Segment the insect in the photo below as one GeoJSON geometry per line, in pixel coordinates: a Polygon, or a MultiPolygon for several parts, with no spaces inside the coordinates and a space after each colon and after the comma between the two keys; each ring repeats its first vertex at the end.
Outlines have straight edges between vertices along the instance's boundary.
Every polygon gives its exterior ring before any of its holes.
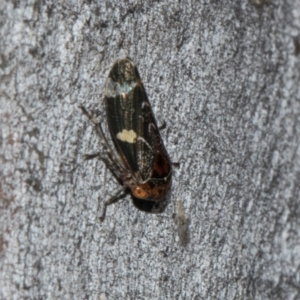
{"type": "Polygon", "coordinates": [[[114,63],[105,83],[104,92],[104,98],[108,127],[111,137],[112,143],[108,142],[101,125],[82,105],[79,106],[83,112],[94,125],[97,132],[101,139],[104,151],[94,154],[86,155],[86,159],[98,157],[102,160],[117,180],[122,184],[122,188],[117,191],[115,195],[105,202],[100,220],[103,221],[105,216],[107,206],[119,200],[129,189],[134,199],[145,201],[159,202],[164,200],[170,188],[172,169],[170,160],[161,138],[157,124],[155,119],[142,82],[136,67],[130,58],[118,59],[115,63],[114,63]]]}

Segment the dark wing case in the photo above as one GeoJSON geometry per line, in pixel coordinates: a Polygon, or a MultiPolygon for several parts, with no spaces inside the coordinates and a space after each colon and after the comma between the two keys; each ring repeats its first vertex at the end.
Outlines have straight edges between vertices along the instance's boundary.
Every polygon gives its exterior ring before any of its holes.
{"type": "MultiPolygon", "coordinates": [[[[168,161],[168,156],[161,139],[154,116],[143,85],[137,69],[134,64],[129,58],[124,58],[116,61],[109,74],[105,84],[105,99],[108,124],[111,135],[119,155],[124,164],[130,171],[136,179],[144,181],[148,180],[153,174],[153,165],[159,162],[158,152],[164,156],[168,161]]],[[[166,173],[171,171],[166,169],[166,173]]]]}

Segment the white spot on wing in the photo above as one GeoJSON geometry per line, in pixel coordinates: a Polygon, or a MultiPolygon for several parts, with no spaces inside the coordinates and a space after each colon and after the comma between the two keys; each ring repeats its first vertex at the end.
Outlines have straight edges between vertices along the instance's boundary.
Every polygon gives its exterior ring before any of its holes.
{"type": "Polygon", "coordinates": [[[137,136],[135,132],[133,130],[129,130],[123,129],[121,133],[120,131],[117,135],[117,138],[122,141],[125,142],[131,143],[135,143],[136,141],[137,136]]]}
{"type": "Polygon", "coordinates": [[[142,137],[138,137],[138,140],[141,141],[146,144],[149,149],[152,149],[148,142],[143,138],[142,137]]]}
{"type": "Polygon", "coordinates": [[[142,109],[145,107],[149,107],[149,104],[145,101],[143,101],[142,104],[142,109]]]}
{"type": "Polygon", "coordinates": [[[124,99],[124,95],[128,94],[132,89],[134,89],[137,84],[135,81],[129,82],[124,82],[121,84],[118,82],[113,81],[110,77],[108,77],[105,84],[105,96],[109,98],[112,98],[121,95],[124,99]]]}
{"type": "Polygon", "coordinates": [[[150,132],[152,127],[154,130],[158,130],[157,129],[154,123],[150,123],[149,126],[149,130],[150,132]]]}

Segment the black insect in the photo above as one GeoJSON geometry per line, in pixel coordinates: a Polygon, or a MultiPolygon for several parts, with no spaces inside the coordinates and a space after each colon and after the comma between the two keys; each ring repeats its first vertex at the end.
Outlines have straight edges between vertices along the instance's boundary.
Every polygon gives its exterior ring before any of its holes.
{"type": "Polygon", "coordinates": [[[88,159],[97,157],[101,158],[116,178],[123,186],[114,196],[104,203],[104,207],[101,220],[104,219],[107,206],[117,201],[128,188],[134,198],[144,201],[151,201],[155,203],[163,201],[167,194],[171,184],[171,176],[172,170],[170,160],[161,138],[157,124],[136,66],[129,58],[124,58],[116,61],[111,70],[106,81],[104,89],[107,120],[113,146],[110,145],[102,129],[101,124],[95,118],[90,115],[81,104],[80,107],[85,115],[93,122],[98,133],[102,141],[104,148],[103,152],[85,156],[88,159]]]}

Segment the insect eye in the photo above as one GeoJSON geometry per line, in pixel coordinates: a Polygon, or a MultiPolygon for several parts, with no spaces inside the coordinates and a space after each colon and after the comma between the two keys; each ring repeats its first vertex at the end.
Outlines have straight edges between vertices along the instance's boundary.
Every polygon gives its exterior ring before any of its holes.
{"type": "Polygon", "coordinates": [[[145,199],[149,196],[148,193],[139,187],[138,186],[134,186],[131,190],[134,197],[141,199],[145,199]]]}

